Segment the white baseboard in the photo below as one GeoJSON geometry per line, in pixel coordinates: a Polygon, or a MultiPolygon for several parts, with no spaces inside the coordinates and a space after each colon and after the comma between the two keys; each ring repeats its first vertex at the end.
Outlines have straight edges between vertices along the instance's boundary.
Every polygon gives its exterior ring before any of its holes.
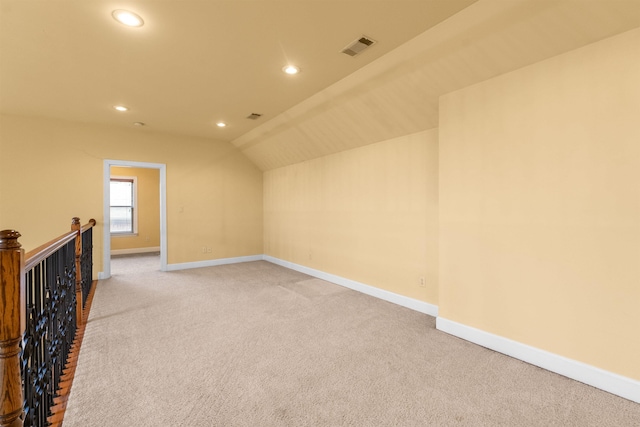
{"type": "Polygon", "coordinates": [[[141,253],[147,253],[160,252],[160,248],[159,246],[157,247],[136,248],[126,249],[119,249],[111,250],[110,253],[112,256],[115,255],[136,254],[141,253]]]}
{"type": "Polygon", "coordinates": [[[255,255],[251,256],[247,256],[209,260],[193,262],[171,264],[167,264],[167,271],[174,271],[188,269],[208,267],[230,264],[257,261],[263,260],[263,255],[255,255]]]}
{"type": "Polygon", "coordinates": [[[381,299],[416,311],[436,317],[438,313],[438,306],[388,291],[372,286],[314,269],[270,256],[264,255],[264,260],[317,278],[381,299]]]}
{"type": "Polygon", "coordinates": [[[577,361],[506,338],[468,326],[443,318],[439,316],[436,320],[436,328],[442,331],[490,349],[592,386],[635,402],[640,404],[640,381],[629,378],[577,361]]]}

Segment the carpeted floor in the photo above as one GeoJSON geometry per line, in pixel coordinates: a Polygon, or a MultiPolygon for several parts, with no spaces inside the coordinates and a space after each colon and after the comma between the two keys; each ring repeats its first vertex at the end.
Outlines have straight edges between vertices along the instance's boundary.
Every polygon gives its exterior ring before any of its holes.
{"type": "Polygon", "coordinates": [[[436,319],[263,261],[173,272],[160,272],[158,256],[115,258],[112,262],[113,278],[98,283],[65,418],[64,427],[169,426],[525,426],[640,426],[640,405],[434,330],[436,319]]]}

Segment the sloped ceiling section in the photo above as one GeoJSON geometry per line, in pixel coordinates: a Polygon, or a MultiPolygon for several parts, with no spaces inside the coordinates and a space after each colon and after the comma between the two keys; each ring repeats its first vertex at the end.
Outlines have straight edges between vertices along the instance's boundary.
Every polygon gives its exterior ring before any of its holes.
{"type": "Polygon", "coordinates": [[[269,170],[396,137],[436,127],[438,123],[438,100],[441,95],[640,26],[640,2],[636,0],[509,0],[481,0],[452,17],[269,121],[233,141],[261,170],[269,170]]]}

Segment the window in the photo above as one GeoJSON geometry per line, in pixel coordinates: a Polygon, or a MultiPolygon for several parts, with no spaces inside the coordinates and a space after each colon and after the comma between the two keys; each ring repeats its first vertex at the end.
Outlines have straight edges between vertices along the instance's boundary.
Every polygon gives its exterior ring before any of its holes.
{"type": "Polygon", "coordinates": [[[112,177],[110,181],[110,232],[116,234],[135,234],[137,230],[136,193],[136,177],[112,177]]]}

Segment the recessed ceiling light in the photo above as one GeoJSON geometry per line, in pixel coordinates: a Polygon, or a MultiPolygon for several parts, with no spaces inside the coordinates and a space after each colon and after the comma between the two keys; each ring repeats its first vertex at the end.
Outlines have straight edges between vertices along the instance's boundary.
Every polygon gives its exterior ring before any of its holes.
{"type": "Polygon", "coordinates": [[[132,27],[141,27],[144,23],[143,19],[138,15],[132,12],[124,10],[114,10],[112,13],[113,18],[119,22],[125,25],[132,27]]]}
{"type": "Polygon", "coordinates": [[[286,74],[293,75],[294,75],[300,72],[300,68],[296,66],[292,65],[288,65],[284,67],[283,66],[283,70],[286,74]]]}
{"type": "Polygon", "coordinates": [[[134,122],[133,125],[135,126],[142,127],[146,125],[145,123],[141,122],[134,122]]]}
{"type": "Polygon", "coordinates": [[[128,108],[124,106],[120,105],[117,105],[113,107],[115,109],[119,111],[124,112],[128,110],[128,108]]]}
{"type": "Polygon", "coordinates": [[[219,127],[226,127],[226,123],[222,122],[219,122],[215,124],[219,127]]]}

